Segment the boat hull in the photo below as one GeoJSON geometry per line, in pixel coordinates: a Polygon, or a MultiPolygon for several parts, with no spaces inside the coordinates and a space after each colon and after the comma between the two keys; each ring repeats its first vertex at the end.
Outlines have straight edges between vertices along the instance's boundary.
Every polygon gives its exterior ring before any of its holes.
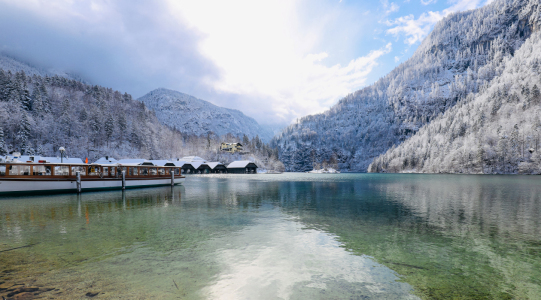
{"type": "MultiPolygon", "coordinates": [[[[77,184],[75,179],[15,179],[2,178],[0,181],[0,195],[5,194],[23,194],[47,192],[49,193],[72,192],[77,192],[77,184]]],[[[102,178],[104,179],[82,180],[81,184],[82,191],[97,190],[105,190],[122,189],[122,180],[115,178],[102,178]]],[[[126,188],[135,188],[157,186],[171,186],[171,178],[153,178],[151,179],[126,179],[126,188]]],[[[183,177],[174,179],[175,184],[182,184],[186,178],[183,177]]]]}

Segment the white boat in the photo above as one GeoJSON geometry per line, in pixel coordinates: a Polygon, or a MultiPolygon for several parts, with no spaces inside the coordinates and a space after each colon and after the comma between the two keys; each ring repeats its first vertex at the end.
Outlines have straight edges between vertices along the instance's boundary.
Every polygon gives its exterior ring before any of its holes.
{"type": "Polygon", "coordinates": [[[13,193],[71,192],[78,191],[76,172],[80,173],[81,191],[114,189],[131,188],[170,185],[181,184],[186,179],[181,174],[181,170],[171,162],[163,161],[162,165],[156,165],[150,161],[144,160],[121,160],[113,162],[86,164],[81,161],[62,159],[68,162],[56,162],[57,159],[28,156],[0,159],[0,194],[13,193]]]}
{"type": "Polygon", "coordinates": [[[315,169],[311,171],[306,172],[306,173],[323,174],[338,174],[341,172],[332,168],[323,168],[318,170],[315,169]]]}

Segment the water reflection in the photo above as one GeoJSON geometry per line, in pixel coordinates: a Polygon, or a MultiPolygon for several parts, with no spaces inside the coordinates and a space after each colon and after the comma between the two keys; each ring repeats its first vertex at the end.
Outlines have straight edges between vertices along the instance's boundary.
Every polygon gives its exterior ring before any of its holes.
{"type": "Polygon", "coordinates": [[[508,176],[484,176],[356,174],[286,174],[254,176],[234,175],[191,176],[183,186],[133,190],[34,197],[0,198],[0,264],[10,274],[0,271],[0,281],[14,281],[32,278],[38,284],[63,290],[55,298],[71,298],[98,291],[106,298],[121,294],[127,297],[204,299],[209,298],[245,299],[412,298],[411,291],[423,298],[535,298],[540,294],[541,246],[541,188],[536,177],[508,176]]]}

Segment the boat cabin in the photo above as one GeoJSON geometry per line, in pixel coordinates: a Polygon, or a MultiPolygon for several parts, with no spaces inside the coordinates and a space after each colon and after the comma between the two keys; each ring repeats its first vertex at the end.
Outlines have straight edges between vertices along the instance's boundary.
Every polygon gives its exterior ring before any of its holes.
{"type": "Polygon", "coordinates": [[[163,165],[155,165],[148,161],[138,162],[140,163],[95,164],[50,163],[45,160],[40,160],[36,163],[32,162],[24,162],[17,160],[0,163],[0,176],[19,178],[36,177],[45,179],[45,177],[68,178],[72,178],[76,176],[76,172],[80,172],[81,178],[117,178],[121,177],[121,172],[126,170],[126,178],[139,178],[170,177],[172,172],[176,175],[180,175],[180,168],[171,163],[166,163],[163,165]]]}

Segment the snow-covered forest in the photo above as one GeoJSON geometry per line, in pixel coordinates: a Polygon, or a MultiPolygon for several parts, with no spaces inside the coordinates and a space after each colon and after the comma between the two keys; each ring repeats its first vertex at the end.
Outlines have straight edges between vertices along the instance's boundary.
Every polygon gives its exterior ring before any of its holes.
{"type": "MultiPolygon", "coordinates": [[[[141,102],[134,100],[131,95],[100,86],[84,84],[80,81],[58,76],[26,75],[24,71],[14,73],[0,69],[0,156],[10,151],[19,151],[26,154],[36,154],[46,156],[59,156],[58,147],[66,147],[68,156],[84,158],[88,157],[90,161],[106,155],[118,158],[138,157],[150,159],[171,159],[185,156],[196,155],[209,159],[229,161],[234,157],[217,154],[209,149],[216,149],[222,141],[238,140],[243,138],[229,134],[221,136],[209,135],[200,136],[180,131],[161,124],[154,113],[141,102]]],[[[277,153],[273,152],[258,138],[253,138],[254,150],[251,157],[258,162],[260,167],[269,169],[280,168],[281,163],[277,159],[277,153]]]]}
{"type": "Polygon", "coordinates": [[[541,32],[537,32],[528,39],[512,58],[505,58],[503,62],[503,73],[491,81],[489,85],[481,87],[480,93],[470,95],[430,123],[421,128],[415,135],[397,147],[393,147],[374,161],[369,168],[369,172],[414,172],[475,173],[516,173],[541,174],[541,147],[540,143],[541,131],[541,32]]]}
{"type": "MultiPolygon", "coordinates": [[[[451,14],[437,24],[431,33],[422,43],[412,57],[372,85],[347,96],[324,113],[304,117],[286,129],[271,141],[272,145],[279,148],[280,158],[288,171],[306,171],[323,162],[335,161],[342,171],[366,171],[373,159],[410,138],[423,126],[438,118],[457,104],[471,101],[472,95],[487,90],[491,82],[503,72],[507,62],[533,33],[539,30],[541,22],[540,4],[538,0],[496,0],[490,4],[475,10],[451,14]]],[[[523,128],[534,125],[528,122],[523,128]]]]}

